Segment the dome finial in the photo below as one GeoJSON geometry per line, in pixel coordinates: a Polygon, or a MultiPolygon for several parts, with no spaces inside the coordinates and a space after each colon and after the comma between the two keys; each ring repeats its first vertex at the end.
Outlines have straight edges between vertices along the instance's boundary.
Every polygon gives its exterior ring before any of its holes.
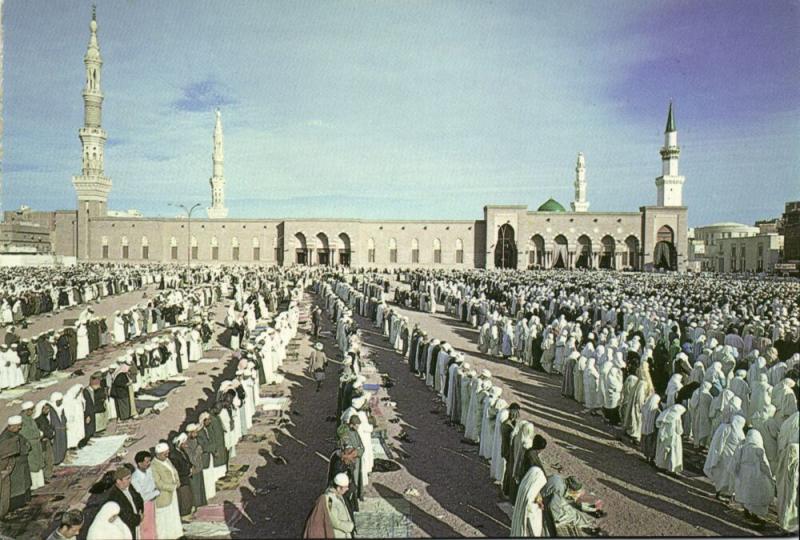
{"type": "Polygon", "coordinates": [[[675,125],[674,117],[673,112],[673,103],[671,98],[669,107],[668,116],[665,132],[673,132],[677,131],[675,125]]]}

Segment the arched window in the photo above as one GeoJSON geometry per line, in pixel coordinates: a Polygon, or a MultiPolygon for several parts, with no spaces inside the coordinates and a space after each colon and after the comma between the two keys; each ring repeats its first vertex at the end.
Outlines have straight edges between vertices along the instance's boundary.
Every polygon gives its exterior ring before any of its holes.
{"type": "Polygon", "coordinates": [[[397,263],[397,243],[395,238],[391,238],[389,241],[389,259],[390,263],[397,263]]]}
{"type": "Polygon", "coordinates": [[[198,259],[198,245],[197,238],[193,236],[191,238],[191,258],[194,260],[198,259]]]}
{"type": "Polygon", "coordinates": [[[146,260],[149,259],[149,244],[147,236],[142,236],[141,243],[142,255],[142,259],[146,260]]]}
{"type": "Polygon", "coordinates": [[[123,236],[121,240],[122,254],[122,258],[124,259],[128,259],[129,257],[129,242],[127,236],[123,236]]]}
{"type": "Polygon", "coordinates": [[[170,240],[171,254],[171,259],[173,260],[177,260],[178,258],[178,245],[177,240],[175,236],[172,236],[170,240]]]}
{"type": "Polygon", "coordinates": [[[434,264],[441,264],[442,260],[441,246],[441,242],[439,238],[435,238],[433,241],[433,260],[434,264]]]}
{"type": "Polygon", "coordinates": [[[216,236],[212,236],[211,241],[211,246],[212,260],[218,260],[219,258],[219,249],[218,240],[216,236]]]}
{"type": "Polygon", "coordinates": [[[464,264],[464,252],[463,241],[459,238],[457,238],[456,243],[456,264],[464,264]]]}
{"type": "Polygon", "coordinates": [[[367,251],[368,255],[368,262],[371,263],[375,263],[375,242],[374,240],[371,236],[368,240],[368,247],[367,251]]]}
{"type": "Polygon", "coordinates": [[[107,259],[109,258],[109,254],[108,237],[104,235],[101,239],[102,251],[102,257],[103,259],[107,259]]]}
{"type": "Polygon", "coordinates": [[[237,261],[239,260],[239,242],[237,237],[233,237],[231,241],[232,251],[232,260],[237,261]]]}
{"type": "Polygon", "coordinates": [[[255,261],[259,261],[260,259],[260,243],[258,237],[253,237],[252,240],[253,260],[255,261]]]}
{"type": "Polygon", "coordinates": [[[411,243],[411,247],[412,263],[417,264],[419,263],[419,242],[417,238],[413,238],[411,243]]]}

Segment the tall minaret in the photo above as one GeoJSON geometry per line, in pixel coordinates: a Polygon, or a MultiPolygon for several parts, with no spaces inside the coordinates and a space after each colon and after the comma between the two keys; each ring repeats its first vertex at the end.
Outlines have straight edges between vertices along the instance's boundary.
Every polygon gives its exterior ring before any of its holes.
{"type": "Polygon", "coordinates": [[[224,194],[225,180],[223,170],[223,162],[224,158],[223,145],[223,137],[220,110],[216,109],[216,120],[214,134],[213,138],[214,148],[212,156],[213,169],[212,178],[209,180],[212,188],[212,206],[206,210],[210,219],[219,219],[226,218],[228,214],[228,210],[224,204],[224,194]]]}
{"type": "Polygon", "coordinates": [[[682,187],[686,178],[679,175],[679,159],[680,149],[677,143],[677,132],[674,120],[672,102],[670,103],[665,133],[665,143],[660,152],[662,160],[662,175],[656,179],[657,193],[657,206],[683,206],[682,195],[682,187]]]}
{"type": "Polygon", "coordinates": [[[90,24],[90,38],[84,60],[86,75],[86,83],[82,94],[84,102],[84,126],[78,131],[82,146],[82,173],[72,178],[78,199],[78,219],[77,258],[84,260],[89,259],[91,242],[89,222],[92,218],[105,217],[107,213],[107,199],[112,186],[111,179],[104,175],[104,147],[107,137],[101,125],[103,95],[100,86],[102,62],[97,37],[96,9],[94,7],[90,24]]]}
{"type": "Polygon", "coordinates": [[[589,204],[586,200],[586,189],[587,185],[586,178],[585,159],[583,153],[579,153],[577,158],[576,169],[575,167],[576,176],[574,184],[575,192],[574,200],[571,204],[573,212],[585,212],[588,210],[589,204]]]}

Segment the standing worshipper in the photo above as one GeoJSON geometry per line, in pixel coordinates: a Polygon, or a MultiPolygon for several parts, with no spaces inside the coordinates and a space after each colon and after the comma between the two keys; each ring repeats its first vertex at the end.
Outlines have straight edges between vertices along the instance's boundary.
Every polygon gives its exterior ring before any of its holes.
{"type": "Polygon", "coordinates": [[[51,408],[47,401],[41,400],[36,405],[33,417],[37,427],[41,433],[41,442],[44,465],[44,479],[45,483],[49,482],[53,472],[54,462],[53,444],[55,437],[55,431],[50,423],[49,416],[51,408]]]}
{"type": "Polygon", "coordinates": [[[696,389],[691,398],[689,404],[689,409],[691,413],[692,423],[692,435],[695,449],[707,448],[710,442],[711,436],[710,406],[713,399],[711,392],[712,384],[708,382],[703,381],[700,387],[696,389]]]}
{"type": "Polygon", "coordinates": [[[658,431],[658,436],[655,460],[656,467],[674,475],[680,474],[683,470],[683,453],[681,437],[683,433],[682,416],[686,410],[681,404],[675,404],[663,411],[656,420],[656,427],[658,431]]]}
{"type": "Polygon", "coordinates": [[[82,391],[83,386],[80,384],[74,384],[66,393],[64,401],[64,410],[67,422],[67,448],[77,448],[84,439],[86,422],[85,409],[82,391]]]}
{"type": "MultiPolygon", "coordinates": [[[[107,404],[107,393],[103,383],[103,372],[97,371],[91,375],[89,388],[84,391],[85,398],[90,398],[93,403],[93,408],[89,411],[93,413],[91,421],[94,428],[91,436],[94,436],[96,433],[106,431],[108,416],[106,402],[107,404]]],[[[87,399],[87,407],[89,402],[87,399]]]]}
{"type": "Polygon", "coordinates": [[[192,465],[187,452],[188,444],[188,436],[182,433],[173,439],[173,449],[170,453],[170,460],[178,473],[179,481],[179,485],[177,492],[179,511],[181,517],[190,515],[195,507],[193,499],[191,484],[192,465]]]}
{"type": "Polygon", "coordinates": [[[322,343],[316,342],[309,358],[309,364],[308,368],[311,375],[314,379],[316,383],[316,392],[319,392],[321,385],[325,378],[325,370],[328,360],[324,352],[322,343]]]}
{"type": "Polygon", "coordinates": [[[778,523],[784,531],[797,534],[798,528],[798,455],[800,451],[800,444],[794,442],[787,445],[779,457],[778,467],[775,472],[777,483],[777,499],[776,503],[777,509],[778,523]]]}
{"type": "Polygon", "coordinates": [[[121,466],[114,471],[112,477],[115,483],[110,489],[108,493],[108,501],[118,504],[119,510],[119,518],[128,528],[132,539],[137,539],[137,527],[141,524],[144,507],[143,500],[141,496],[135,488],[131,485],[132,479],[131,471],[126,466],[121,466]]]}
{"type": "Polygon", "coordinates": [[[647,462],[654,465],[658,440],[658,432],[656,424],[656,420],[660,413],[660,395],[654,392],[647,400],[643,406],[641,416],[642,416],[641,437],[642,452],[647,462]]]}
{"type": "Polygon", "coordinates": [[[186,433],[188,437],[187,446],[186,450],[190,460],[192,468],[190,483],[192,491],[192,496],[195,507],[198,508],[207,504],[207,499],[205,487],[204,454],[203,449],[197,439],[199,430],[198,424],[189,424],[186,428],[186,433]]]}
{"type": "Polygon", "coordinates": [[[334,478],[334,485],[328,488],[325,493],[327,504],[328,513],[335,538],[352,538],[354,529],[355,528],[351,512],[344,497],[349,488],[349,479],[347,475],[343,473],[339,473],[334,478]]]}
{"type": "Polygon", "coordinates": [[[30,490],[36,490],[44,485],[44,459],[41,442],[42,434],[33,418],[34,408],[34,404],[31,400],[23,403],[21,409],[22,427],[19,433],[24,438],[25,438],[30,446],[30,450],[27,456],[31,483],[30,490]]]}
{"type": "Polygon", "coordinates": [[[547,482],[544,472],[538,467],[533,466],[525,475],[520,484],[517,496],[515,500],[512,518],[511,537],[542,537],[543,525],[543,516],[540,504],[541,499],[540,492],[547,482]]]}
{"type": "Polygon", "coordinates": [[[5,516],[7,512],[16,510],[29,502],[30,494],[31,479],[27,456],[30,451],[30,446],[27,440],[21,436],[22,422],[21,416],[11,416],[7,421],[7,427],[0,435],[0,517],[5,516]]]}
{"type": "Polygon", "coordinates": [[[735,488],[735,479],[732,475],[733,468],[731,464],[735,453],[739,446],[745,439],[744,429],[745,423],[744,417],[737,415],[732,418],[730,423],[722,423],[715,432],[711,442],[703,469],[704,473],[713,483],[715,487],[715,497],[720,500],[731,496],[735,488]]]}
{"type": "Polygon", "coordinates": [[[119,368],[118,372],[114,375],[112,386],[110,392],[115,401],[115,406],[118,420],[123,421],[127,420],[136,415],[135,403],[132,398],[133,390],[132,382],[129,373],[130,367],[126,364],[122,364],[119,368]]]}
{"type": "Polygon", "coordinates": [[[731,461],[732,473],[735,479],[735,500],[744,506],[745,518],[762,521],[767,514],[775,492],[775,482],[765,454],[763,444],[760,433],[755,429],[751,429],[747,434],[745,440],[737,449],[731,461]]]}
{"type": "Polygon", "coordinates": [[[63,402],[63,395],[59,392],[53,392],[50,397],[51,408],[49,416],[50,424],[52,425],[55,435],[53,441],[53,459],[54,465],[58,465],[64,461],[67,450],[67,422],[63,402]]]}
{"type": "Polygon", "coordinates": [[[362,500],[363,480],[365,475],[362,473],[364,448],[359,431],[361,420],[359,416],[354,414],[350,418],[346,426],[340,426],[338,446],[342,449],[351,448],[355,450],[357,458],[353,463],[353,475],[356,483],[352,488],[357,499],[362,500]]]}
{"type": "Polygon", "coordinates": [[[180,485],[180,479],[177,471],[169,459],[169,446],[163,442],[159,442],[155,448],[156,458],[151,464],[155,485],[159,492],[155,500],[156,512],[156,525],[157,537],[161,540],[173,540],[183,537],[183,529],[179,509],[177,490],[180,485]]]}
{"type": "Polygon", "coordinates": [[[141,496],[143,503],[143,509],[141,522],[139,526],[139,535],[142,539],[157,538],[156,533],[155,500],[160,493],[155,484],[151,468],[152,456],[149,451],[140,451],[135,456],[136,469],[132,475],[131,484],[141,496]]]}

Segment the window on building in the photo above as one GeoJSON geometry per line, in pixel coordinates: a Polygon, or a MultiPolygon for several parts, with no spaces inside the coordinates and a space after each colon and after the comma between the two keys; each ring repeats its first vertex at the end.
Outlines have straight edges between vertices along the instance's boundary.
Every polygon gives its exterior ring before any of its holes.
{"type": "Polygon", "coordinates": [[[411,262],[415,264],[419,263],[419,241],[415,238],[412,239],[411,252],[411,262]]]}
{"type": "Polygon", "coordinates": [[[232,258],[234,261],[238,261],[239,259],[239,248],[238,246],[234,246],[232,249],[232,258]]]}
{"type": "Polygon", "coordinates": [[[375,263],[376,254],[375,251],[375,243],[373,238],[369,238],[368,241],[368,247],[367,252],[368,262],[371,263],[375,263]]]}
{"type": "Polygon", "coordinates": [[[436,238],[433,243],[433,262],[436,264],[441,264],[442,260],[441,245],[440,239],[436,238]]]}
{"type": "Polygon", "coordinates": [[[194,237],[191,237],[191,258],[194,260],[198,259],[198,245],[196,237],[192,236],[194,237]]]}
{"type": "Polygon", "coordinates": [[[395,239],[391,238],[389,242],[389,259],[390,263],[397,263],[397,244],[395,239]]]}
{"type": "Polygon", "coordinates": [[[219,246],[217,238],[214,236],[211,240],[211,250],[212,260],[218,260],[219,258],[219,246]]]}
{"type": "Polygon", "coordinates": [[[259,237],[253,237],[252,241],[253,253],[253,260],[255,261],[259,261],[260,259],[260,242],[258,238],[259,237]]]}
{"type": "Polygon", "coordinates": [[[141,240],[142,252],[142,259],[146,260],[149,259],[149,244],[147,236],[143,236],[141,240]]]}
{"type": "Polygon", "coordinates": [[[463,243],[461,239],[459,238],[456,242],[456,263],[459,264],[463,264],[464,260],[464,256],[463,243]]]}
{"type": "Polygon", "coordinates": [[[128,259],[129,257],[129,244],[127,236],[123,236],[122,239],[122,258],[124,259],[128,259]]]}
{"type": "Polygon", "coordinates": [[[104,259],[108,259],[109,257],[109,246],[107,245],[103,245],[102,248],[102,258],[104,259]]]}
{"type": "Polygon", "coordinates": [[[178,258],[178,246],[174,245],[176,246],[171,246],[171,259],[173,260],[177,260],[178,258]]]}

